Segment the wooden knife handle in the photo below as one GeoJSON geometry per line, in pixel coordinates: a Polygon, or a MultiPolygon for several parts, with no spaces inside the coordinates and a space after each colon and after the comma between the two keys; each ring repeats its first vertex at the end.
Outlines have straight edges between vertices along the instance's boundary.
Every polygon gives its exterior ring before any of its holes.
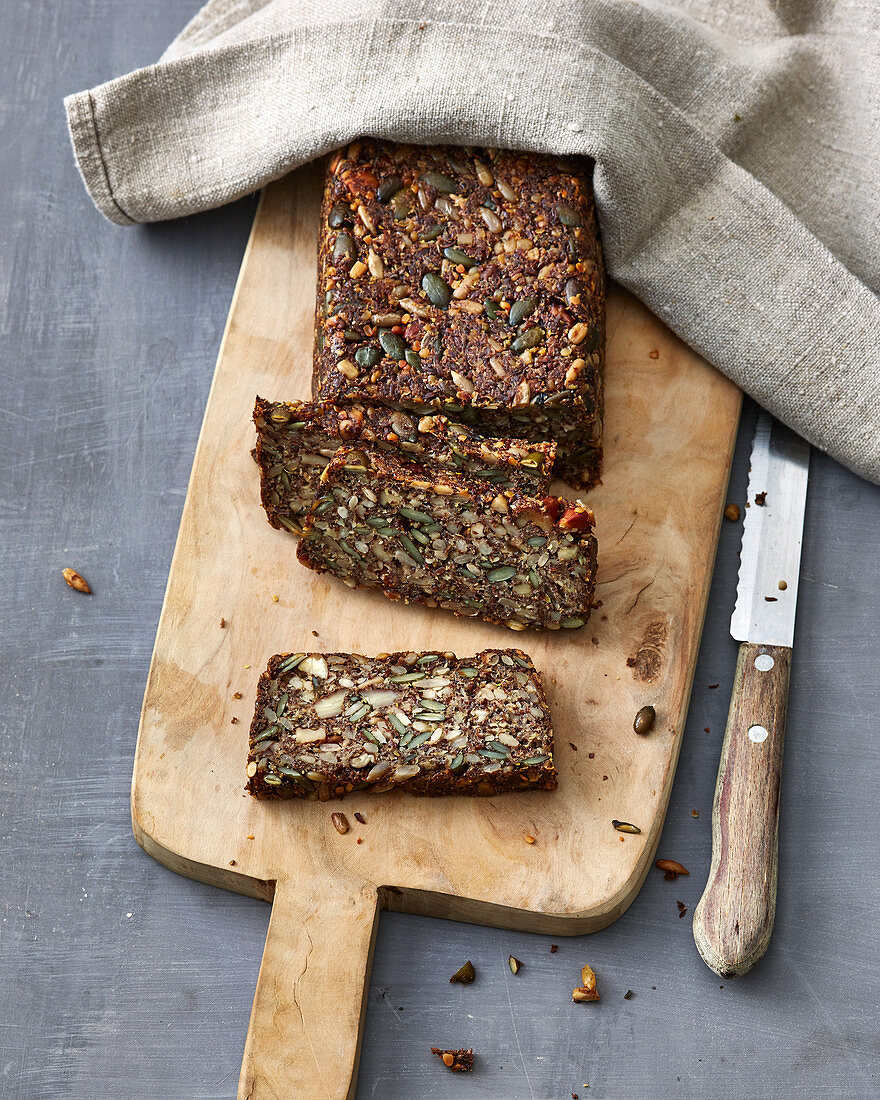
{"type": "Polygon", "coordinates": [[[239,1083],[238,1100],[277,1100],[281,1097],[314,1100],[346,1100],[354,1096],[363,1017],[379,911],[377,888],[326,876],[317,887],[306,882],[278,881],[253,1005],[239,1083]]]}
{"type": "Polygon", "coordinates": [[[771,937],[775,914],[777,882],[779,798],[791,656],[791,648],[743,643],[740,648],[713,804],[712,833],[712,859],[707,886],[694,912],[693,929],[696,946],[707,965],[721,977],[734,977],[744,974],[763,956],[771,937]]]}

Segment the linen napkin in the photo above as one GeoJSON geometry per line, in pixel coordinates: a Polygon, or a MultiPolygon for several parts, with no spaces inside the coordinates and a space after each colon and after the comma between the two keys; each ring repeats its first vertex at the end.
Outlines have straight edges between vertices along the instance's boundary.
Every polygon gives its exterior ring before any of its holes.
{"type": "Polygon", "coordinates": [[[880,483],[880,25],[872,5],[842,0],[676,0],[445,0],[210,0],[155,64],[66,99],[65,104],[77,164],[93,201],[105,216],[120,226],[173,218],[227,203],[362,134],[412,142],[487,145],[594,158],[596,197],[608,270],[683,339],[785,423],[866,478],[880,483]]]}

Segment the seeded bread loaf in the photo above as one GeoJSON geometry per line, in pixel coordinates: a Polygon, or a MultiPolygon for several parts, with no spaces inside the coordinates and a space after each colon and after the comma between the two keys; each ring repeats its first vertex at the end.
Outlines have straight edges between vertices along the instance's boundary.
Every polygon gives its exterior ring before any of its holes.
{"type": "Polygon", "coordinates": [[[257,437],[256,458],[261,470],[261,501],[271,524],[299,534],[311,504],[322,493],[320,476],[341,443],[363,440],[377,447],[414,458],[429,457],[435,464],[461,470],[496,491],[513,488],[524,494],[543,496],[548,492],[556,447],[552,442],[530,444],[523,441],[485,438],[462,424],[451,422],[444,416],[423,416],[384,408],[354,405],[342,408],[319,403],[271,402],[257,397],[254,414],[257,437]]]}
{"type": "Polygon", "coordinates": [[[445,608],[463,616],[478,617],[513,628],[582,628],[591,612],[596,563],[596,543],[591,531],[594,516],[588,508],[549,496],[541,500],[508,490],[490,496],[459,471],[408,461],[368,448],[340,447],[322,475],[324,493],[312,506],[298,550],[299,561],[319,572],[332,572],[350,586],[378,587],[390,598],[445,608]]]}
{"type": "Polygon", "coordinates": [[[313,387],[315,397],[338,405],[367,402],[420,411],[436,411],[475,425],[483,434],[557,440],[556,472],[577,487],[592,484],[600,474],[604,356],[605,282],[590,179],[583,165],[568,160],[500,150],[410,146],[367,140],[352,144],[329,163],[320,229],[316,348],[313,387]]]}
{"type": "Polygon", "coordinates": [[[299,653],[273,656],[259,681],[247,765],[247,788],[256,798],[338,799],[353,791],[378,792],[399,788],[422,795],[464,794],[487,795],[528,788],[552,790],[558,785],[552,758],[552,730],[541,680],[529,657],[518,649],[485,651],[472,658],[459,658],[451,653],[395,653],[371,657],[341,653],[299,653]]]}

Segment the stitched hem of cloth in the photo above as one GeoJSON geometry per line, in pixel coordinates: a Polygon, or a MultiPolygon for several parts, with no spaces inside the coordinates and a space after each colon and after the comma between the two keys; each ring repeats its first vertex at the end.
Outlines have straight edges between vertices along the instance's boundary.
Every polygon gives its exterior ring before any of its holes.
{"type": "Polygon", "coordinates": [[[70,137],[78,169],[86,188],[96,207],[107,219],[116,224],[126,226],[138,224],[118,204],[113,194],[96,124],[93,100],[89,90],[65,97],[64,103],[70,137]]]}

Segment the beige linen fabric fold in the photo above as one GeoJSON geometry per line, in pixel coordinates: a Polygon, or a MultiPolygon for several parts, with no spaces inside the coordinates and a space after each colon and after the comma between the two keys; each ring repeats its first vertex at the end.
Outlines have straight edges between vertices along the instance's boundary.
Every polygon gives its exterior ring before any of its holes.
{"type": "Polygon", "coordinates": [[[231,201],[363,133],[412,142],[478,144],[593,157],[596,193],[608,269],[687,342],[779,418],[865,478],[880,482],[880,59],[877,8],[859,0],[682,0],[667,4],[626,0],[449,0],[442,6],[422,0],[211,0],[154,65],[70,97],[65,102],[76,159],[90,196],[107,219],[122,225],[173,218],[231,201]]]}

